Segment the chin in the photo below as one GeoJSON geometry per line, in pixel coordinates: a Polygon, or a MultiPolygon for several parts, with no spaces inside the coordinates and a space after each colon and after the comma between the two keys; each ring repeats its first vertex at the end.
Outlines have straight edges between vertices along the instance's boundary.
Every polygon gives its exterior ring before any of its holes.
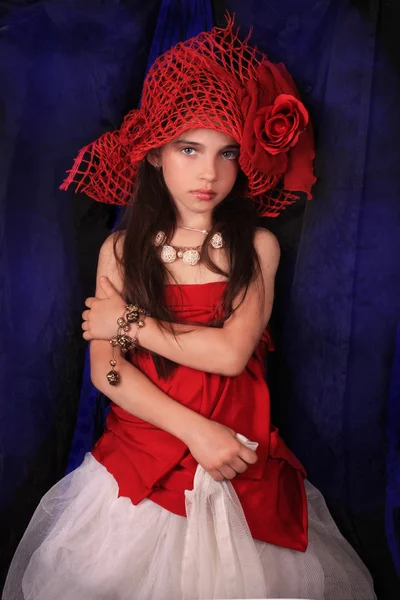
{"type": "Polygon", "coordinates": [[[196,209],[200,210],[202,212],[212,211],[214,208],[222,202],[222,199],[212,199],[214,200],[210,200],[206,201],[205,200],[197,202],[196,205],[196,209]]]}
{"type": "Polygon", "coordinates": [[[192,212],[199,213],[204,213],[211,212],[216,205],[216,203],[212,201],[198,201],[200,202],[183,204],[184,207],[192,212]]]}
{"type": "Polygon", "coordinates": [[[208,203],[208,204],[204,206],[200,206],[192,209],[192,211],[198,214],[204,214],[211,213],[216,205],[217,204],[212,203],[208,203]]]}

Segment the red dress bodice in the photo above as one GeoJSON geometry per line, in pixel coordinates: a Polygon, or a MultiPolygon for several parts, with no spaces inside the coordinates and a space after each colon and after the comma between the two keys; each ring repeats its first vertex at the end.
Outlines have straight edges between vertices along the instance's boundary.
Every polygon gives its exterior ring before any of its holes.
{"type": "MultiPolygon", "coordinates": [[[[132,361],[149,379],[170,397],[206,417],[228,426],[259,444],[257,451],[258,461],[232,481],[254,538],[284,547],[304,551],[307,546],[307,505],[303,481],[305,474],[303,467],[279,436],[277,430],[270,422],[270,395],[265,379],[265,359],[270,337],[266,331],[241,375],[231,377],[209,373],[179,365],[166,380],[159,378],[150,353],[141,349],[133,357],[132,361]]],[[[185,516],[184,490],[193,488],[193,480],[197,464],[184,443],[170,434],[134,416],[112,403],[104,434],[94,446],[93,455],[115,478],[119,487],[119,495],[129,497],[135,505],[146,497],[175,514],[185,516]]],[[[166,300],[177,321],[207,323],[220,316],[220,301],[226,282],[213,282],[208,284],[168,285],[165,289],[166,300]]]]}

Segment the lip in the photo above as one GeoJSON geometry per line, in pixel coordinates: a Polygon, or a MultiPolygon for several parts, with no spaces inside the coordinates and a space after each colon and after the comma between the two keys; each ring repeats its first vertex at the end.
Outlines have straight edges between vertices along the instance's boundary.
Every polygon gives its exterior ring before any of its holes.
{"type": "Polygon", "coordinates": [[[200,200],[211,200],[216,196],[216,192],[212,191],[213,190],[201,189],[196,189],[198,190],[193,190],[191,193],[200,200]]]}

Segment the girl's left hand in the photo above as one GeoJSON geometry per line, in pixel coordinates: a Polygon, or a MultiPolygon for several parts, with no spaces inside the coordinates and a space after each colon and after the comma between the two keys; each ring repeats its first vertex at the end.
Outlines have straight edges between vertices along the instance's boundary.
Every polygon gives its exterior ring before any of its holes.
{"type": "Polygon", "coordinates": [[[117,319],[124,314],[126,307],[126,303],[123,298],[115,288],[108,278],[100,278],[100,286],[104,293],[105,298],[96,298],[90,297],[86,299],[85,304],[89,309],[84,311],[82,315],[83,320],[82,327],[84,331],[83,336],[84,340],[109,340],[114,336],[117,330],[117,319]]]}

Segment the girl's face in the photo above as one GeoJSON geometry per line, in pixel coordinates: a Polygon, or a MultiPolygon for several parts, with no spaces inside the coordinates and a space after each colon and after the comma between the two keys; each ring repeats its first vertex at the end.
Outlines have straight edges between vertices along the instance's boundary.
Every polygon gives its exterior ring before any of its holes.
{"type": "Polygon", "coordinates": [[[185,215],[192,213],[204,215],[211,212],[229,193],[234,185],[238,172],[239,145],[231,136],[208,129],[190,129],[160,149],[159,159],[151,162],[157,162],[161,165],[165,182],[180,214],[185,215]]]}

